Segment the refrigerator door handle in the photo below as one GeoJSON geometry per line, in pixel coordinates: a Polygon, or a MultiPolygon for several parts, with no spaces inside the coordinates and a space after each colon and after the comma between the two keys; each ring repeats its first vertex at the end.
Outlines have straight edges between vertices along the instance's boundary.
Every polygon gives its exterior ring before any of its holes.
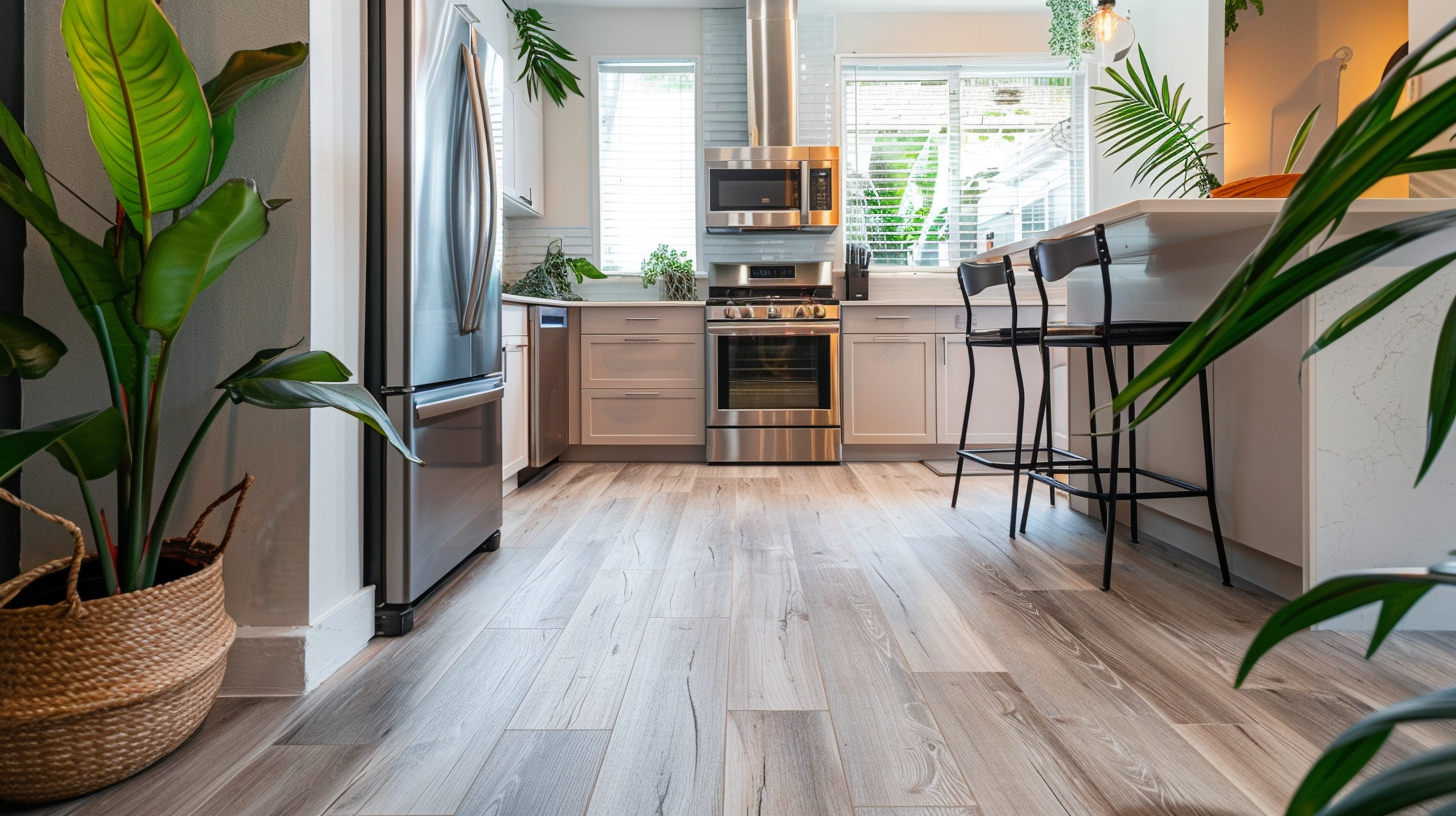
{"type": "Polygon", "coordinates": [[[423,420],[461,411],[503,399],[505,386],[499,381],[490,383],[475,391],[463,393],[456,391],[446,396],[415,395],[413,402],[416,419],[423,420]]]}
{"type": "Polygon", "coordinates": [[[496,221],[495,198],[492,192],[495,184],[493,147],[489,131],[488,114],[479,77],[480,65],[468,44],[461,44],[461,54],[466,74],[476,136],[477,159],[480,167],[481,220],[478,231],[469,293],[460,328],[462,336],[480,330],[486,275],[493,261],[494,227],[496,221]]]}

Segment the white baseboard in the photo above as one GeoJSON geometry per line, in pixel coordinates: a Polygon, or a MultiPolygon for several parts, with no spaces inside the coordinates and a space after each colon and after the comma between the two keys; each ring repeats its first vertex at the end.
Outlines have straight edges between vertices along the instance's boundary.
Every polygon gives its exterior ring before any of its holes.
{"type": "Polygon", "coordinates": [[[232,646],[220,696],[297,696],[313,690],[365,648],[374,633],[374,588],[370,586],[361,589],[326,613],[308,627],[239,627],[236,639],[232,646]]]}

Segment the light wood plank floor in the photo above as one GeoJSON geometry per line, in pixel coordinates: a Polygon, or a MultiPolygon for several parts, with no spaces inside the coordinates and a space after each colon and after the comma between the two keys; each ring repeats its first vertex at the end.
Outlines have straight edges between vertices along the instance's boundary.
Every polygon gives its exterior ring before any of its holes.
{"type": "MultiPolygon", "coordinates": [[[[200,731],[173,756],[131,780],[75,802],[0,811],[51,816],[316,816],[593,815],[734,816],[1020,816],[1276,814],[1319,748],[1356,717],[1456,677],[1456,638],[1425,633],[1398,634],[1372,664],[1362,660],[1363,636],[1307,632],[1270,654],[1242,691],[1230,687],[1234,669],[1253,633],[1280,602],[1257,589],[1220,587],[1209,566],[1151,544],[1121,544],[1112,593],[1099,592],[1101,534],[1093,522],[1038,495],[1029,534],[1013,541],[1004,536],[1010,484],[1000,477],[969,478],[958,510],[948,506],[951,483],[917,464],[774,467],[583,464],[560,466],[507,498],[503,550],[476,557],[419,611],[417,631],[404,639],[380,639],[315,693],[296,700],[223,699],[200,731]]],[[[1452,736],[1427,726],[1392,738],[1382,763],[1452,736]]]]}

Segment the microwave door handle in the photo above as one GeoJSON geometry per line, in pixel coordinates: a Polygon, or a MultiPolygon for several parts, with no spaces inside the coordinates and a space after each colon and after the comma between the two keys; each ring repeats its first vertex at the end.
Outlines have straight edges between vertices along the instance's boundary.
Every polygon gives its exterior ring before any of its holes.
{"type": "Polygon", "coordinates": [[[811,179],[810,162],[806,160],[800,163],[800,204],[801,226],[808,226],[811,222],[811,205],[812,199],[810,183],[811,179]]]}
{"type": "MultiPolygon", "coordinates": [[[[478,65],[468,45],[462,43],[460,49],[471,106],[472,118],[475,128],[477,161],[479,166],[481,199],[485,198],[491,169],[488,163],[490,154],[478,72],[478,65]]],[[[479,209],[481,221],[478,226],[476,246],[472,261],[471,277],[466,307],[462,316],[460,329],[462,335],[473,333],[478,329],[478,316],[482,307],[483,274],[484,268],[481,262],[486,249],[491,244],[489,233],[494,215],[487,210],[486,202],[482,200],[479,209]]]]}

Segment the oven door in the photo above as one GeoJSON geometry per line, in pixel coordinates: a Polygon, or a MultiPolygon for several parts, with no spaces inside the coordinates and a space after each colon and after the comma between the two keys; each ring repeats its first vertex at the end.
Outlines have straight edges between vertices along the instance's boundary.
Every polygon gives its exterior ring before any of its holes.
{"type": "Polygon", "coordinates": [[[839,324],[832,321],[808,322],[740,324],[708,324],[708,427],[831,427],[840,425],[839,324]]]}
{"type": "Polygon", "coordinates": [[[809,200],[804,194],[807,163],[796,161],[753,160],[749,161],[708,161],[705,166],[707,177],[705,211],[706,226],[710,231],[775,230],[793,230],[801,227],[809,200]]]}

